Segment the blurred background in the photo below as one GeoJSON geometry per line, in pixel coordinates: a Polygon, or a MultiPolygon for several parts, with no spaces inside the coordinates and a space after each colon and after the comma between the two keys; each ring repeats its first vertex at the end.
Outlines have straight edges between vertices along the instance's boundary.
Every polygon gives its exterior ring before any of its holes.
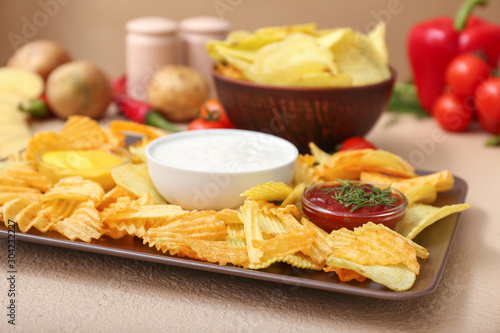
{"type": "MultiPolygon", "coordinates": [[[[406,50],[406,37],[412,25],[425,19],[441,15],[454,16],[462,0],[437,1],[433,0],[362,0],[348,1],[316,0],[301,1],[295,0],[192,0],[188,1],[156,0],[0,0],[0,63],[3,65],[16,48],[28,41],[38,39],[50,39],[60,43],[68,49],[74,59],[87,59],[101,66],[111,76],[118,76],[124,72],[125,64],[124,24],[129,20],[141,16],[160,16],[179,21],[193,16],[206,15],[220,17],[229,21],[234,29],[254,30],[261,27],[315,22],[319,28],[350,27],[366,33],[380,20],[387,22],[387,42],[391,63],[399,73],[399,80],[409,79],[410,73],[406,50]]],[[[491,0],[488,8],[477,8],[475,13],[484,18],[500,24],[500,0],[491,0]]]]}

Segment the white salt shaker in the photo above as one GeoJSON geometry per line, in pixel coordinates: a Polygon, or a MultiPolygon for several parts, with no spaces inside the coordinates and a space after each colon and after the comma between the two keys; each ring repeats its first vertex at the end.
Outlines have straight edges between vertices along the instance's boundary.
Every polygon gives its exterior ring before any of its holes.
{"type": "Polygon", "coordinates": [[[127,32],[125,52],[126,60],[127,94],[131,97],[138,100],[146,101],[147,97],[147,89],[149,82],[157,70],[165,65],[179,63],[179,54],[178,23],[170,19],[159,17],[141,17],[127,22],[125,27],[127,32]]]}
{"type": "Polygon", "coordinates": [[[220,18],[208,16],[199,16],[182,20],[179,24],[180,35],[181,59],[182,63],[200,72],[207,80],[210,85],[213,94],[212,68],[214,63],[209,57],[205,47],[208,40],[221,40],[225,39],[230,29],[230,23],[220,18]]]}

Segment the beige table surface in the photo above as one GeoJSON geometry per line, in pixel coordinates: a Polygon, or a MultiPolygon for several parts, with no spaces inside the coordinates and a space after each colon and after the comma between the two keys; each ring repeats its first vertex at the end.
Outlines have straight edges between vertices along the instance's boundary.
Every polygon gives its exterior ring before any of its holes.
{"type": "MultiPolygon", "coordinates": [[[[500,326],[500,180],[500,148],[486,148],[482,146],[488,135],[477,130],[461,134],[444,133],[431,119],[420,121],[408,116],[402,118],[394,125],[387,127],[389,116],[384,115],[367,137],[380,147],[398,154],[414,163],[417,168],[431,170],[448,169],[468,182],[469,186],[467,200],[473,207],[464,213],[441,280],[435,292],[423,298],[405,301],[389,301],[296,287],[169,266],[22,242],[18,242],[16,253],[18,270],[16,286],[18,292],[16,299],[17,310],[15,331],[25,332],[324,332],[500,332],[500,326]]],[[[14,331],[13,327],[7,323],[7,240],[1,239],[0,261],[4,271],[0,291],[3,300],[0,321],[0,332],[14,331]]],[[[58,123],[37,125],[34,129],[57,128],[58,123]]]]}

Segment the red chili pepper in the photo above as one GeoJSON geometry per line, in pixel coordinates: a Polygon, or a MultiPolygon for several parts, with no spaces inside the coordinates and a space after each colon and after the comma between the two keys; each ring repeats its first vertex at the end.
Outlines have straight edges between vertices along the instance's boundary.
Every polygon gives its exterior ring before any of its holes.
{"type": "Polygon", "coordinates": [[[126,94],[126,76],[121,77],[112,81],[113,93],[113,97],[115,102],[124,115],[131,120],[139,123],[153,126],[172,132],[178,132],[181,130],[166,120],[160,113],[152,108],[148,103],[133,99],[126,94]]]}
{"type": "Polygon", "coordinates": [[[408,52],[414,79],[420,102],[423,108],[430,112],[434,103],[441,94],[445,86],[445,72],[448,65],[455,56],[467,52],[480,52],[486,57],[493,68],[497,66],[500,55],[500,26],[469,14],[476,5],[486,5],[489,0],[467,0],[460,8],[455,19],[447,17],[437,17],[415,25],[410,32],[408,42],[408,52]]]}

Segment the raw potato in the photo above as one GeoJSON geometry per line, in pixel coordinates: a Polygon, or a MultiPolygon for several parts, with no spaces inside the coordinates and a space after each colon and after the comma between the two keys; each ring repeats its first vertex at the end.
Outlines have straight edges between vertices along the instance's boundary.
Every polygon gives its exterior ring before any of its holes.
{"type": "Polygon", "coordinates": [[[57,67],[71,60],[70,56],[64,48],[55,42],[47,40],[38,40],[26,44],[15,51],[15,53],[8,59],[7,66],[26,69],[34,72],[40,75],[45,80],[52,71],[57,67]]]}
{"type": "Polygon", "coordinates": [[[0,67],[0,97],[8,104],[17,104],[23,101],[38,98],[43,93],[44,87],[44,80],[37,74],[25,69],[9,67],[0,67]]]}
{"type": "Polygon", "coordinates": [[[46,95],[51,108],[56,115],[62,118],[66,118],[72,115],[78,115],[87,116],[93,118],[98,118],[104,114],[112,100],[112,90],[109,79],[100,68],[87,61],[74,61],[62,65],[55,69],[49,76],[47,80],[46,91],[46,95]]]}
{"type": "Polygon", "coordinates": [[[167,65],[156,72],[149,85],[148,90],[148,99],[150,104],[155,108],[164,113],[167,119],[173,121],[188,121],[196,117],[196,112],[203,103],[209,96],[209,88],[208,84],[202,75],[195,70],[183,65],[167,65]]]}

